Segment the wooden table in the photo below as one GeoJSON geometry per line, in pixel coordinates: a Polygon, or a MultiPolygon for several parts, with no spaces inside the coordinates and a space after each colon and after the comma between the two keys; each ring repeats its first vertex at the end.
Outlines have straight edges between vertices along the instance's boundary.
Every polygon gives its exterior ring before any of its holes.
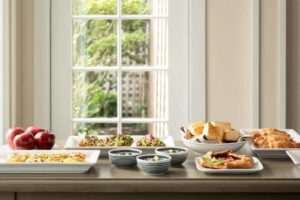
{"type": "MultiPolygon", "coordinates": [[[[202,173],[196,170],[194,160],[197,155],[191,152],[188,159],[181,167],[172,167],[166,175],[160,176],[147,175],[142,173],[136,168],[121,169],[111,165],[107,159],[101,158],[96,165],[88,173],[82,174],[0,174],[0,200],[22,200],[53,199],[57,200],[64,199],[100,199],[118,199],[139,199],[142,197],[144,199],[161,199],[165,198],[180,199],[206,198],[213,199],[222,199],[242,198],[243,200],[252,199],[275,199],[290,198],[294,198],[298,199],[300,195],[300,167],[295,166],[290,159],[285,159],[278,160],[270,159],[263,159],[264,170],[260,173],[244,175],[211,175],[202,173]]],[[[245,145],[241,152],[250,154],[251,152],[248,145],[245,145]]]]}

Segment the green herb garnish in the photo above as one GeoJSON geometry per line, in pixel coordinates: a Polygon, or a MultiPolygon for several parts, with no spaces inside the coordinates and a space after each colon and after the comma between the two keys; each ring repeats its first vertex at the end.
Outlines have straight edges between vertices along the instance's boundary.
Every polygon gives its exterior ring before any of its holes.
{"type": "Polygon", "coordinates": [[[202,160],[209,163],[210,164],[215,164],[216,165],[223,164],[225,161],[221,159],[218,159],[206,156],[204,156],[203,155],[202,160]]]}

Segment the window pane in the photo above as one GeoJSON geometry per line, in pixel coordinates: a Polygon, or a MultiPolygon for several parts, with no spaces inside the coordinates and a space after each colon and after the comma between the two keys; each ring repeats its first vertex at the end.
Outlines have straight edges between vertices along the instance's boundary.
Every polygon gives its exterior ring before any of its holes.
{"type": "Polygon", "coordinates": [[[73,0],[73,14],[76,15],[113,15],[117,14],[117,0],[73,0]]]}
{"type": "Polygon", "coordinates": [[[166,0],[122,0],[122,14],[127,15],[166,15],[167,13],[167,9],[168,1],[166,0]]]}
{"type": "Polygon", "coordinates": [[[165,118],[167,113],[167,73],[164,71],[159,71],[155,72],[123,72],[122,77],[122,103],[123,101],[122,110],[122,117],[130,117],[153,118],[165,118]]]}
{"type": "Polygon", "coordinates": [[[73,135],[82,135],[80,134],[89,135],[105,135],[116,134],[117,132],[117,124],[113,123],[73,123],[73,135]]]}
{"type": "Polygon", "coordinates": [[[123,34],[122,37],[122,62],[123,66],[166,66],[167,62],[167,40],[168,42],[167,34],[167,30],[166,21],[162,19],[158,20],[155,19],[151,20],[123,20],[122,23],[123,34]]]}
{"type": "Polygon", "coordinates": [[[165,123],[133,123],[127,124],[129,123],[123,123],[122,128],[122,133],[124,134],[141,135],[152,134],[158,136],[168,135],[167,134],[167,124],[165,123]]]}
{"type": "Polygon", "coordinates": [[[117,24],[116,20],[73,20],[73,66],[113,66],[117,65],[117,37],[116,28],[117,24]]]}
{"type": "Polygon", "coordinates": [[[117,76],[116,72],[73,72],[73,117],[77,118],[90,117],[88,118],[97,117],[117,117],[117,76]]]}

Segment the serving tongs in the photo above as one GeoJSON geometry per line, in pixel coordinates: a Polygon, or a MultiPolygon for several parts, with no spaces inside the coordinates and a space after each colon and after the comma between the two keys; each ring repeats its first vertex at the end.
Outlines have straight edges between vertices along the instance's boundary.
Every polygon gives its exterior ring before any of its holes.
{"type": "Polygon", "coordinates": [[[246,141],[244,142],[248,141],[252,141],[253,140],[253,136],[249,135],[244,135],[242,136],[241,136],[237,142],[239,142],[246,141]]]}

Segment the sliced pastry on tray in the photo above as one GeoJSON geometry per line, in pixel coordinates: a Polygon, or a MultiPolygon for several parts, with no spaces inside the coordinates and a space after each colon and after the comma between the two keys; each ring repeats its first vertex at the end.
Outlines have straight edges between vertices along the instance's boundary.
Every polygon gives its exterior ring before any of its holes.
{"type": "Polygon", "coordinates": [[[256,147],[261,148],[300,148],[300,143],[298,143],[292,138],[290,134],[289,135],[286,131],[270,128],[265,128],[263,129],[255,130],[250,132],[250,135],[254,136],[253,137],[253,142],[256,147]]]}

